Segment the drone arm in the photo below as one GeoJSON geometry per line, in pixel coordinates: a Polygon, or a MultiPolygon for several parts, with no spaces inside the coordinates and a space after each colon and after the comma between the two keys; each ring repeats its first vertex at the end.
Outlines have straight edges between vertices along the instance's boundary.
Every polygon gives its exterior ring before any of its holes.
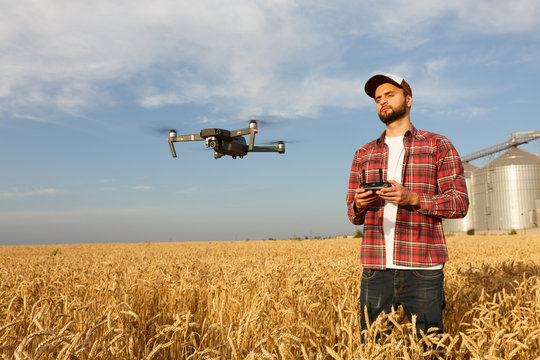
{"type": "Polygon", "coordinates": [[[181,135],[176,137],[170,138],[169,137],[170,141],[175,142],[194,141],[201,141],[206,140],[198,134],[191,134],[189,135],[181,135]]]}
{"type": "MultiPolygon", "coordinates": [[[[189,134],[191,135],[170,136],[169,135],[168,141],[171,152],[173,158],[176,158],[177,156],[174,146],[174,142],[195,141],[201,141],[205,139],[198,134],[189,134]]],[[[172,133],[175,134],[176,132],[172,133]]]]}
{"type": "Polygon", "coordinates": [[[248,128],[239,129],[231,132],[231,136],[237,136],[250,135],[250,139],[249,144],[248,151],[253,151],[254,146],[255,136],[258,132],[258,127],[257,120],[250,120],[248,128]]]}
{"type": "Polygon", "coordinates": [[[251,129],[251,132],[249,145],[248,149],[249,151],[253,151],[254,147],[255,135],[257,133],[257,129],[251,129]]]}
{"type": "Polygon", "coordinates": [[[276,152],[278,151],[277,147],[271,146],[253,146],[251,150],[249,151],[254,152],[276,152]]]}
{"type": "Polygon", "coordinates": [[[232,138],[233,137],[246,135],[250,135],[252,129],[248,128],[245,128],[236,130],[230,132],[232,138]]]}
{"type": "Polygon", "coordinates": [[[249,150],[252,152],[277,152],[281,154],[285,153],[285,148],[284,143],[281,143],[277,145],[279,146],[253,146],[252,149],[249,150]]]}
{"type": "Polygon", "coordinates": [[[231,132],[231,137],[235,137],[239,136],[250,135],[249,146],[249,151],[252,151],[253,147],[254,147],[255,135],[258,131],[258,129],[256,128],[243,128],[245,129],[240,129],[232,131],[231,132]]]}
{"type": "Polygon", "coordinates": [[[174,145],[170,138],[169,137],[168,142],[171,152],[173,158],[176,158],[177,156],[174,146],[174,145]]]}

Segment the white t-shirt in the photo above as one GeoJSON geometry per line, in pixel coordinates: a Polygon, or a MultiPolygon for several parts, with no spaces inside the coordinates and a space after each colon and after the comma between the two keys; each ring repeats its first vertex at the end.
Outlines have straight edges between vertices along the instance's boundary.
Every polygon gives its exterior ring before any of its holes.
{"type": "MultiPolygon", "coordinates": [[[[386,267],[394,269],[414,269],[433,270],[443,268],[443,263],[428,267],[414,267],[398,266],[394,264],[394,251],[395,229],[398,206],[397,204],[385,201],[383,217],[383,229],[385,238],[386,258],[386,267]]],[[[387,181],[394,180],[401,184],[402,178],[402,170],[405,150],[403,142],[404,135],[396,137],[385,137],[385,142],[388,146],[387,181]]]]}

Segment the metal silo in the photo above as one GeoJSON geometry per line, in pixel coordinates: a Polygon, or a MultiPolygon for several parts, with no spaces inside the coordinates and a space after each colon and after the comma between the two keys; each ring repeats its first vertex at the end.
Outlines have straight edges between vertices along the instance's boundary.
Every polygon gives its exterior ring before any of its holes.
{"type": "Polygon", "coordinates": [[[536,207],[535,200],[540,197],[540,156],[528,152],[518,148],[514,147],[475,171],[472,176],[472,193],[470,190],[468,195],[474,199],[473,218],[474,228],[480,230],[499,230],[522,229],[535,226],[531,215],[536,207]]]}
{"type": "Polygon", "coordinates": [[[478,168],[476,166],[471,164],[467,162],[463,162],[466,184],[468,192],[469,198],[469,210],[467,214],[464,218],[456,219],[443,219],[443,227],[445,232],[465,232],[470,229],[474,229],[473,216],[472,214],[474,206],[474,201],[471,195],[473,183],[472,173],[478,168]]]}
{"type": "Polygon", "coordinates": [[[535,227],[538,227],[540,224],[540,198],[539,198],[537,199],[536,200],[536,207],[533,212],[532,210],[531,216],[531,220],[535,227]]]}

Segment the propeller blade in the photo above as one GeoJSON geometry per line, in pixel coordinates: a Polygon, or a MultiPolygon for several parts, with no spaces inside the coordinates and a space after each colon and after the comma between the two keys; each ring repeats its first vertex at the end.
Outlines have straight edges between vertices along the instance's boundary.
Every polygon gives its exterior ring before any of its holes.
{"type": "Polygon", "coordinates": [[[172,128],[167,128],[160,126],[145,126],[142,128],[143,132],[154,135],[163,135],[167,136],[172,128]]]}
{"type": "Polygon", "coordinates": [[[265,127],[270,127],[275,126],[279,124],[279,122],[278,120],[264,119],[255,119],[257,118],[251,120],[257,120],[258,125],[265,127]]]}

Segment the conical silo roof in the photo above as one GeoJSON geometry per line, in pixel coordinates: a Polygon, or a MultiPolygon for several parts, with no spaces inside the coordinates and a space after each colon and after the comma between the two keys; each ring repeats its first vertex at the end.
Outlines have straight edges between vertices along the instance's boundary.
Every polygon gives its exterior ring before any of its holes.
{"type": "Polygon", "coordinates": [[[464,174],[466,178],[470,178],[472,175],[472,174],[478,167],[468,162],[463,162],[464,174]]]}
{"type": "Polygon", "coordinates": [[[468,162],[463,162],[464,171],[467,172],[471,172],[477,169],[478,167],[468,162]]]}
{"type": "Polygon", "coordinates": [[[523,165],[540,164],[540,156],[521,149],[517,147],[513,147],[508,150],[496,158],[489,162],[480,168],[490,168],[506,166],[511,165],[523,165]]]}

